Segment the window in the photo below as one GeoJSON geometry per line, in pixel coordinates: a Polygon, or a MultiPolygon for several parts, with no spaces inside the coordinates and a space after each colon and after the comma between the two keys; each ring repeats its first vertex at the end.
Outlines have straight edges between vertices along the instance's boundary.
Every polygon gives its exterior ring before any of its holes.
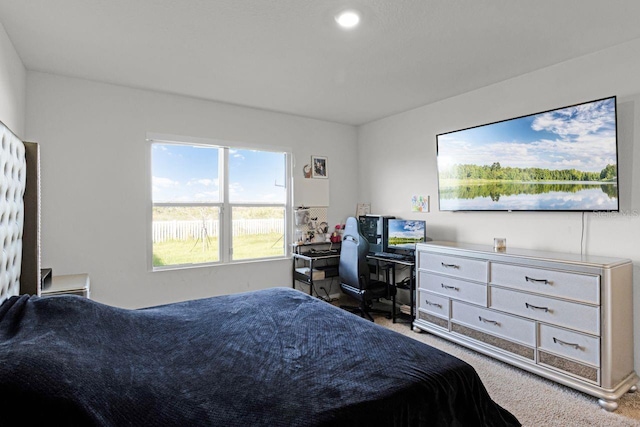
{"type": "Polygon", "coordinates": [[[282,257],[287,255],[286,236],[289,201],[288,184],[290,165],[290,156],[287,151],[243,148],[208,144],[157,140],[151,139],[152,213],[151,217],[152,227],[151,238],[152,266],[154,270],[185,266],[282,257]]]}

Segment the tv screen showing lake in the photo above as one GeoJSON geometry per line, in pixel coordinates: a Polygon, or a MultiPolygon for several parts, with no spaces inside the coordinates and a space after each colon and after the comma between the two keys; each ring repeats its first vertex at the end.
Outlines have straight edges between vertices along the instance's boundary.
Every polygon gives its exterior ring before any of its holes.
{"type": "Polygon", "coordinates": [[[569,184],[557,183],[501,183],[466,185],[441,189],[440,196],[440,209],[453,211],[462,210],[486,210],[529,211],[536,210],[559,211],[581,211],[585,210],[604,211],[618,211],[617,185],[609,183],[594,184],[590,183],[569,184]]]}
{"type": "Polygon", "coordinates": [[[616,98],[612,97],[545,112],[437,135],[437,155],[440,210],[447,211],[465,210],[546,211],[619,211],[618,191],[616,112],[616,98]]]}

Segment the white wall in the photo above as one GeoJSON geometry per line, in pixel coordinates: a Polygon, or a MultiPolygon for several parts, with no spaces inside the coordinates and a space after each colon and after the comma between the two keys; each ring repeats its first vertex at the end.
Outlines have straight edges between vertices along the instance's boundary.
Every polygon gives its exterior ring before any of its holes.
{"type": "Polygon", "coordinates": [[[5,30],[3,25],[0,23],[0,120],[16,134],[20,137],[24,137],[26,90],[26,71],[24,66],[5,30]]]}
{"type": "Polygon", "coordinates": [[[270,112],[34,72],[27,72],[27,139],[41,143],[42,173],[42,218],[43,266],[52,267],[55,275],[85,272],[90,274],[93,299],[122,307],[137,307],[276,286],[291,286],[291,260],[285,260],[158,272],[147,272],[147,217],[149,206],[149,178],[146,167],[149,151],[145,137],[148,132],[290,147],[296,160],[294,174],[296,179],[302,179],[302,165],[309,163],[311,154],[328,156],[331,189],[329,216],[330,224],[341,222],[355,211],[357,191],[357,171],[349,166],[356,163],[357,130],[353,127],[270,112]]]}
{"type": "Polygon", "coordinates": [[[450,240],[491,245],[494,237],[507,237],[507,246],[575,253],[580,253],[581,224],[582,214],[578,213],[465,213],[439,212],[437,203],[436,134],[546,110],[612,95],[618,95],[619,164],[621,212],[608,215],[585,214],[587,254],[628,258],[634,262],[634,306],[636,310],[634,322],[635,371],[640,372],[640,185],[638,178],[640,168],[640,39],[436,103],[364,125],[359,130],[359,147],[360,200],[371,202],[374,211],[408,218],[427,219],[428,235],[437,240],[450,240]],[[431,212],[427,214],[410,213],[409,197],[414,194],[431,196],[431,212]]]}

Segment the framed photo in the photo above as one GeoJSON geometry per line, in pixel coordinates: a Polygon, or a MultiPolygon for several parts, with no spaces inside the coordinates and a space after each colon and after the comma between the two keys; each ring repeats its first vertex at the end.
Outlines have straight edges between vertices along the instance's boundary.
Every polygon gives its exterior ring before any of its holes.
{"type": "Polygon", "coordinates": [[[371,213],[371,205],[367,203],[358,203],[357,206],[356,214],[356,218],[358,218],[361,216],[366,215],[371,213]]]}
{"type": "Polygon", "coordinates": [[[317,156],[312,156],[311,159],[312,178],[321,178],[325,179],[328,178],[328,168],[327,170],[328,162],[327,157],[317,156]]]}

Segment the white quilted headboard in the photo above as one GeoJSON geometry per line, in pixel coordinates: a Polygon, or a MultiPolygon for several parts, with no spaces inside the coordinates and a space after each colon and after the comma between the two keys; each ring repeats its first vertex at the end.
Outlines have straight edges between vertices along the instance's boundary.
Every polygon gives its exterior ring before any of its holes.
{"type": "Polygon", "coordinates": [[[22,258],[22,241],[24,221],[24,196],[26,181],[26,167],[25,150],[23,142],[7,128],[1,121],[0,123],[0,242],[2,249],[0,256],[0,304],[9,297],[20,293],[20,281],[22,258]]]}

